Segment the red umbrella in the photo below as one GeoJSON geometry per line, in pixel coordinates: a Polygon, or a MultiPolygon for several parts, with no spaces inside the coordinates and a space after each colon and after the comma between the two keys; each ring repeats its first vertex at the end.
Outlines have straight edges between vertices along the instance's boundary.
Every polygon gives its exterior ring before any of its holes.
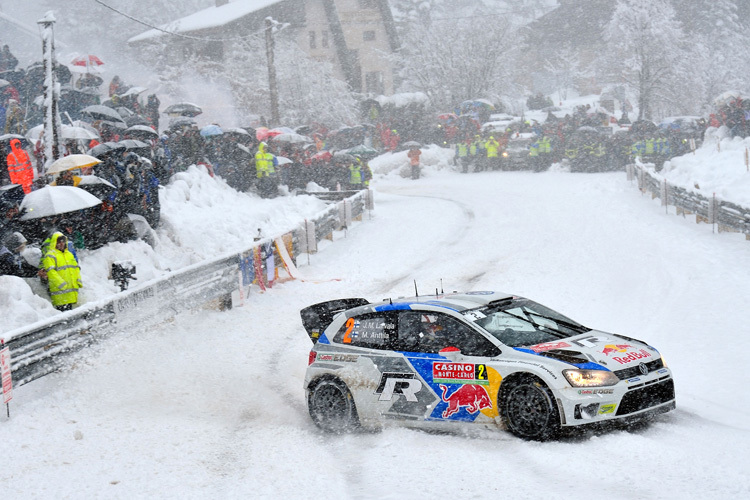
{"type": "Polygon", "coordinates": [[[104,62],[95,55],[86,55],[77,57],[71,61],[71,65],[75,67],[78,71],[83,70],[87,73],[100,72],[101,70],[100,66],[104,66],[104,62]]]}
{"type": "Polygon", "coordinates": [[[330,160],[333,156],[329,151],[325,150],[317,153],[311,157],[312,159],[317,160],[326,161],[330,160]]]}
{"type": "Polygon", "coordinates": [[[260,127],[256,129],[256,137],[258,141],[263,141],[281,134],[283,132],[276,130],[270,130],[266,127],[260,127]]]}

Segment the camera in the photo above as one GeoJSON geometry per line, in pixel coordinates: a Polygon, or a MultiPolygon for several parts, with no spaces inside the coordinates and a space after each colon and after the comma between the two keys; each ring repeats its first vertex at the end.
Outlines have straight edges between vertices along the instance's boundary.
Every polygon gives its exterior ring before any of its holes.
{"type": "Polygon", "coordinates": [[[127,289],[130,280],[137,279],[135,275],[136,271],[136,266],[129,261],[122,261],[118,262],[112,262],[109,279],[113,280],[120,287],[120,291],[123,291],[127,289]]]}

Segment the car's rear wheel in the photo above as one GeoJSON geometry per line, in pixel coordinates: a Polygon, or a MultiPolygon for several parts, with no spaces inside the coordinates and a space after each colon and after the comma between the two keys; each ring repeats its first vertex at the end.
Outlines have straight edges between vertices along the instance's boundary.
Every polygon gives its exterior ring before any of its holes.
{"type": "Polygon", "coordinates": [[[499,404],[503,419],[509,431],[521,438],[529,440],[546,440],[554,437],[560,432],[560,421],[559,412],[552,393],[548,387],[540,380],[534,376],[524,375],[502,383],[499,404]]]}
{"type": "Polygon", "coordinates": [[[308,407],[309,413],[314,423],[326,432],[337,433],[351,431],[359,426],[359,421],[353,397],[344,383],[337,379],[323,379],[310,390],[308,397],[308,407]]]}

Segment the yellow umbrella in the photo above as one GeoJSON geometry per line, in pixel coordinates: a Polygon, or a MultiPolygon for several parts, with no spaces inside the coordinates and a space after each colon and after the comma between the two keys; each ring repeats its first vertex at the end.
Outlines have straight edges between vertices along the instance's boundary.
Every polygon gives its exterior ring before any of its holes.
{"type": "Polygon", "coordinates": [[[90,167],[102,162],[95,157],[85,154],[72,154],[61,158],[52,163],[46,173],[48,174],[52,174],[74,169],[90,167]]]}

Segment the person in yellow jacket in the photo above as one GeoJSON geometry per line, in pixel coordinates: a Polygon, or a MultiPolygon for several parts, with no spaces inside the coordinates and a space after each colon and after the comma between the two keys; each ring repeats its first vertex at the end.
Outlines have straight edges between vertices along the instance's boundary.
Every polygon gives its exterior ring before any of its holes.
{"type": "Polygon", "coordinates": [[[498,141],[493,137],[495,136],[490,136],[488,140],[484,144],[486,152],[486,169],[497,170],[499,167],[499,153],[500,145],[498,141]]]}
{"type": "Polygon", "coordinates": [[[274,165],[275,158],[273,154],[267,151],[267,144],[264,142],[260,142],[257,153],[255,155],[255,161],[257,181],[257,188],[261,197],[266,198],[273,198],[277,193],[277,182],[274,165]]]}
{"type": "Polygon", "coordinates": [[[67,249],[67,238],[60,232],[55,232],[50,239],[50,244],[42,260],[42,268],[45,272],[52,304],[57,309],[61,311],[70,310],[78,301],[78,291],[82,286],[79,265],[72,253],[67,249]]]}

